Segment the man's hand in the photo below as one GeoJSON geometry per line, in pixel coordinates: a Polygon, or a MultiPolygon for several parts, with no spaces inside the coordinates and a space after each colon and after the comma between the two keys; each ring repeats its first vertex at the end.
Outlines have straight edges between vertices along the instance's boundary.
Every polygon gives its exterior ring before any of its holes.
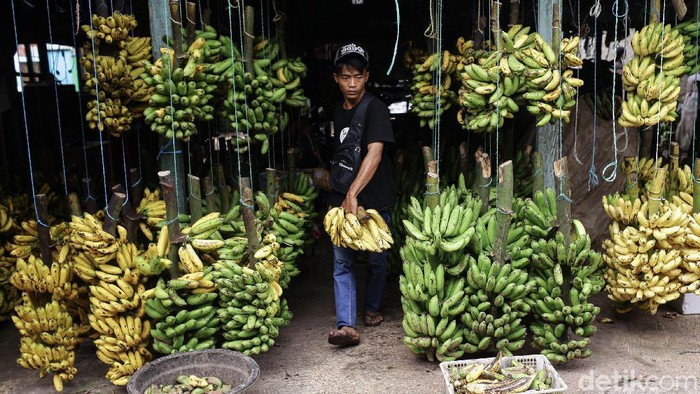
{"type": "Polygon", "coordinates": [[[356,216],[358,205],[357,198],[353,196],[348,194],[344,200],[342,204],[342,207],[345,213],[351,213],[356,216]]]}

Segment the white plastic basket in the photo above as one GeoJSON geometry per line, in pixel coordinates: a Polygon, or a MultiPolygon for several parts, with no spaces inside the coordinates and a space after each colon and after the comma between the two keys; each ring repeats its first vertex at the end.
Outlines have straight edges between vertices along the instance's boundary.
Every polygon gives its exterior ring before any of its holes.
{"type": "MultiPolygon", "coordinates": [[[[522,356],[502,357],[501,367],[506,368],[512,366],[512,361],[515,360],[526,366],[534,367],[537,372],[544,369],[547,377],[551,377],[552,381],[551,388],[544,390],[529,390],[522,393],[523,394],[563,393],[568,387],[567,385],[554,368],[546,356],[538,354],[539,355],[528,355],[522,356]]],[[[488,364],[492,362],[495,358],[483,358],[479,359],[464,360],[445,362],[440,363],[440,368],[444,378],[447,394],[454,394],[455,392],[449,378],[449,372],[451,367],[463,367],[470,364],[477,363],[488,364]]]]}

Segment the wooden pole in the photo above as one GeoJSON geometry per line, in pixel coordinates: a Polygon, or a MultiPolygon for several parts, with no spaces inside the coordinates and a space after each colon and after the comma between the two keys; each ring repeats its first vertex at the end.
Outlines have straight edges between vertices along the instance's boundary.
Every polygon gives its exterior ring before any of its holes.
{"type": "Polygon", "coordinates": [[[188,47],[195,41],[196,37],[195,29],[196,23],[196,4],[193,2],[186,2],[187,32],[187,43],[188,47]]]}
{"type": "Polygon", "coordinates": [[[206,25],[210,25],[212,11],[210,8],[206,8],[203,10],[202,17],[203,21],[202,22],[206,25]]]}
{"type": "MultiPolygon", "coordinates": [[[[127,232],[127,237],[130,242],[136,242],[137,238],[137,229],[138,225],[137,222],[138,216],[131,205],[130,201],[125,201],[122,205],[121,212],[127,232]]],[[[124,187],[120,183],[111,188],[114,193],[120,193],[126,195],[124,187]]]]}
{"type": "Polygon", "coordinates": [[[231,205],[231,196],[226,181],[224,168],[222,164],[217,164],[215,170],[215,174],[217,178],[217,183],[219,191],[221,202],[221,212],[229,212],[231,205]]]}
{"type": "Polygon", "coordinates": [[[477,16],[477,19],[473,33],[474,48],[478,50],[482,47],[484,39],[484,32],[486,31],[488,24],[487,17],[477,16]]]}
{"type": "Polygon", "coordinates": [[[138,207],[143,197],[144,189],[143,184],[140,173],[138,168],[131,168],[129,171],[129,180],[130,196],[134,207],[138,207]]]}
{"type": "Polygon", "coordinates": [[[80,204],[79,199],[76,193],[70,193],[66,198],[68,209],[71,216],[83,217],[82,210],[80,204]]]}
{"type": "Polygon", "coordinates": [[[659,212],[660,207],[660,203],[663,195],[663,189],[664,183],[666,179],[666,168],[657,168],[650,186],[648,190],[649,206],[648,204],[649,210],[648,208],[649,217],[659,212]]]}
{"type": "Polygon", "coordinates": [[[422,147],[422,152],[425,168],[427,172],[428,168],[428,163],[434,160],[434,158],[433,153],[431,148],[427,146],[422,147]]]}
{"type": "Polygon", "coordinates": [[[183,57],[183,48],[181,28],[182,28],[182,22],[180,16],[180,7],[179,0],[170,0],[169,6],[170,12],[170,19],[172,30],[172,35],[174,47],[175,55],[171,62],[173,70],[177,68],[179,64],[179,60],[183,57]]]}
{"type": "Polygon", "coordinates": [[[489,205],[490,191],[490,187],[492,182],[491,165],[490,159],[488,153],[484,152],[480,152],[482,153],[476,157],[477,164],[481,169],[479,180],[479,195],[482,201],[481,214],[484,214],[488,209],[489,205]]]}
{"type": "Polygon", "coordinates": [[[296,176],[296,159],[298,152],[298,148],[288,148],[287,151],[287,167],[289,168],[287,178],[287,189],[291,191],[291,187],[294,183],[296,176]]]}
{"type": "Polygon", "coordinates": [[[93,214],[98,211],[96,200],[92,194],[91,189],[92,191],[92,182],[91,178],[83,178],[82,180],[84,187],[85,200],[85,204],[86,212],[93,214]]]}
{"type": "Polygon", "coordinates": [[[189,198],[189,204],[190,210],[191,220],[192,224],[202,217],[202,204],[200,182],[200,178],[190,174],[188,175],[190,195],[189,198]]]}
{"type": "Polygon", "coordinates": [[[519,25],[520,21],[520,0],[510,0],[510,2],[509,26],[519,25]]]}
{"type": "Polygon", "coordinates": [[[502,264],[506,262],[508,257],[507,246],[508,233],[513,213],[512,209],[513,191],[513,170],[512,161],[509,160],[500,165],[498,169],[498,175],[499,181],[497,189],[496,234],[494,244],[494,261],[502,264]]]}
{"type": "Polygon", "coordinates": [[[114,192],[111,197],[108,205],[106,209],[106,214],[105,219],[103,225],[103,230],[108,233],[116,236],[116,232],[118,224],[117,221],[121,213],[122,207],[126,199],[126,194],[119,192],[114,192]]]}
{"type": "Polygon", "coordinates": [[[535,151],[533,154],[533,169],[534,171],[532,176],[533,178],[533,195],[538,190],[543,192],[545,191],[544,172],[544,165],[542,156],[539,152],[535,151]]]}
{"type": "Polygon", "coordinates": [[[559,229],[564,235],[567,250],[570,243],[571,229],[571,206],[570,199],[571,195],[568,171],[568,162],[567,157],[563,157],[554,163],[554,174],[558,181],[560,188],[560,195],[564,195],[566,198],[558,199],[556,203],[557,207],[557,218],[559,229]]]}
{"type": "MultiPolygon", "coordinates": [[[[544,187],[554,188],[554,173],[551,171],[553,163],[557,158],[559,139],[557,127],[552,124],[548,124],[537,128],[537,135],[536,142],[537,150],[542,155],[543,165],[543,170],[546,169],[543,174],[544,187]]],[[[546,11],[554,9],[555,0],[538,0],[538,26],[542,26],[540,33],[543,39],[547,42],[552,43],[553,35],[553,29],[543,28],[546,26],[553,26],[554,20],[553,13],[546,11]]]]}
{"type": "Polygon", "coordinates": [[[172,279],[179,277],[178,261],[179,263],[178,251],[179,245],[182,241],[183,237],[180,231],[180,225],[178,219],[178,207],[173,185],[173,177],[170,172],[166,171],[158,171],[159,181],[166,206],[166,217],[170,242],[170,249],[168,254],[168,258],[172,263],[170,270],[170,275],[172,279]]]}
{"type": "Polygon", "coordinates": [[[170,21],[170,16],[167,7],[164,7],[163,0],[148,0],[149,21],[151,36],[152,53],[153,59],[157,59],[161,56],[160,49],[166,46],[162,39],[163,36],[172,36],[172,31],[170,21]]]}
{"type": "Polygon", "coordinates": [[[243,27],[244,41],[243,55],[245,64],[245,70],[255,76],[253,60],[254,52],[254,25],[255,11],[252,6],[246,5],[244,14],[245,18],[243,21],[244,25],[243,27]]]}
{"type": "Polygon", "coordinates": [[[684,0],[671,0],[671,2],[674,8],[679,20],[682,20],[685,16],[687,12],[687,7],[684,0]]]}
{"type": "Polygon", "coordinates": [[[272,204],[277,200],[278,192],[279,192],[278,187],[279,183],[277,180],[276,169],[272,168],[267,168],[266,171],[267,185],[267,189],[266,194],[272,204]]]}
{"type": "Polygon", "coordinates": [[[214,188],[210,176],[205,176],[202,180],[202,184],[204,188],[206,200],[207,210],[208,213],[214,212],[217,210],[216,203],[216,197],[214,194],[214,188]]]}
{"type": "Polygon", "coordinates": [[[492,0],[491,3],[491,27],[493,35],[493,42],[495,42],[497,51],[501,51],[502,49],[501,31],[500,26],[500,10],[501,2],[492,0]]]}
{"type": "Polygon", "coordinates": [[[51,252],[51,244],[50,229],[48,225],[48,200],[46,194],[36,194],[37,214],[37,218],[38,222],[37,226],[40,254],[43,262],[47,267],[51,267],[53,260],[51,252]]]}
{"type": "Polygon", "coordinates": [[[426,182],[426,186],[425,205],[433,209],[439,205],[440,198],[439,181],[439,176],[437,172],[437,161],[433,160],[430,160],[427,165],[428,168],[426,182]]]}
{"type": "Polygon", "coordinates": [[[460,157],[460,173],[464,175],[465,181],[468,179],[469,170],[468,149],[466,142],[462,142],[459,147],[460,157]]]}
{"type": "Polygon", "coordinates": [[[250,185],[250,178],[246,177],[240,178],[241,186],[241,209],[248,242],[249,267],[254,268],[256,261],[254,254],[259,248],[259,242],[256,223],[255,222],[255,213],[253,207],[253,194],[250,185]]]}

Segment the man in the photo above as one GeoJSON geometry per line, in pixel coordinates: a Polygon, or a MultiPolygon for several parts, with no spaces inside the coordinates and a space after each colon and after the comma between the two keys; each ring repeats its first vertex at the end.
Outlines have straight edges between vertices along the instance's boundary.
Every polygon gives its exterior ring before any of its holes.
{"type": "MultiPolygon", "coordinates": [[[[367,52],[357,44],[348,44],[338,50],[335,57],[334,79],[344,97],[335,108],[332,138],[334,147],[338,148],[348,134],[355,110],[365,97],[368,102],[364,119],[358,120],[363,123],[361,143],[361,162],[354,179],[345,193],[337,190],[332,190],[329,201],[332,206],[342,206],[345,212],[356,214],[359,206],[376,209],[388,223],[389,217],[388,210],[395,194],[391,173],[390,162],[387,152],[387,145],[394,143],[394,138],[387,106],[365,90],[366,84],[369,76],[367,52]]],[[[337,328],[328,335],[328,342],[335,345],[357,345],[361,338],[356,328],[356,283],[352,269],[357,253],[351,249],[334,246],[334,282],[337,328]]],[[[387,262],[386,253],[369,253],[365,303],[364,325],[369,326],[376,326],[382,323],[383,318],[379,311],[387,275],[387,262]]]]}

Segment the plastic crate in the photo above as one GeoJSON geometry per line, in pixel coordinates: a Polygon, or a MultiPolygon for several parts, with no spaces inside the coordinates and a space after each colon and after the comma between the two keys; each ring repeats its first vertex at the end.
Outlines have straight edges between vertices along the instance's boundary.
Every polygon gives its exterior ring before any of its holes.
{"type": "MultiPolygon", "coordinates": [[[[568,387],[567,385],[554,368],[546,356],[538,354],[539,355],[533,355],[502,357],[501,368],[511,367],[513,359],[527,366],[534,367],[536,371],[543,369],[547,371],[547,377],[551,377],[552,381],[551,388],[544,390],[529,390],[522,393],[523,394],[563,393],[568,387]]],[[[455,367],[461,367],[475,363],[489,364],[495,359],[493,358],[486,358],[467,360],[444,362],[440,363],[440,368],[444,378],[447,394],[454,394],[454,388],[451,383],[449,377],[450,368],[455,367]]]]}

